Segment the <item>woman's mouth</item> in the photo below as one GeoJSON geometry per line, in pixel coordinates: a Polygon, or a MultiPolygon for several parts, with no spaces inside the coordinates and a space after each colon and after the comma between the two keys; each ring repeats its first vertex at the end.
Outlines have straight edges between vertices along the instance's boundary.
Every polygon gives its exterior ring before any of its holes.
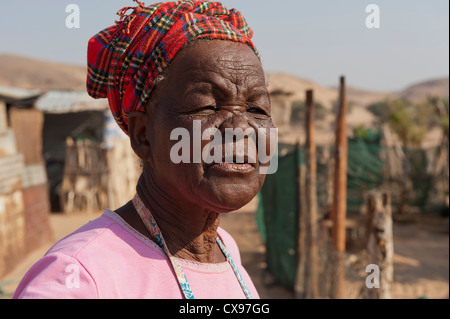
{"type": "Polygon", "coordinates": [[[211,169],[226,172],[247,173],[255,171],[255,167],[248,163],[239,164],[237,163],[233,163],[224,162],[220,163],[212,163],[212,165],[208,168],[211,169]]]}
{"type": "MultiPolygon", "coordinates": [[[[249,163],[247,156],[244,156],[244,160],[238,162],[234,160],[223,160],[222,162],[216,163],[207,164],[206,169],[215,171],[219,173],[230,174],[236,173],[241,174],[245,174],[252,173],[256,168],[256,163],[249,163]]],[[[235,158],[237,157],[232,157],[235,158]]]]}

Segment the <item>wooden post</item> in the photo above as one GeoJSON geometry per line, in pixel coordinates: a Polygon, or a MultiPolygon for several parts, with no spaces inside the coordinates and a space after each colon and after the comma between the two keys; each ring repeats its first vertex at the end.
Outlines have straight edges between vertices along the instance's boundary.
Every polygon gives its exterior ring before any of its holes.
{"type": "Polygon", "coordinates": [[[347,111],[347,103],[345,83],[345,77],[340,77],[340,92],[339,103],[337,113],[337,120],[334,155],[335,159],[334,181],[333,204],[331,212],[331,217],[333,224],[332,232],[333,244],[333,251],[335,271],[334,279],[332,277],[331,297],[340,299],[344,297],[344,284],[345,280],[344,261],[345,246],[346,240],[345,235],[346,231],[345,226],[346,217],[347,185],[347,160],[348,152],[347,129],[347,123],[346,119],[347,111]]]}
{"type": "Polygon", "coordinates": [[[370,272],[366,280],[366,284],[363,288],[362,295],[365,299],[391,299],[391,287],[393,280],[393,258],[394,254],[393,235],[393,228],[391,204],[390,196],[386,193],[382,193],[378,191],[372,191],[368,193],[367,202],[367,214],[368,218],[367,229],[367,246],[368,264],[371,266],[365,270],[370,272]]]}
{"type": "Polygon", "coordinates": [[[7,118],[7,110],[6,103],[2,100],[0,100],[0,135],[2,135],[6,134],[8,129],[7,118]]]}
{"type": "Polygon", "coordinates": [[[298,200],[297,204],[298,214],[297,239],[297,260],[296,273],[295,286],[294,288],[295,292],[295,296],[297,299],[301,299],[305,298],[305,228],[305,205],[304,200],[305,178],[305,169],[304,165],[300,165],[300,143],[297,139],[296,147],[295,147],[297,163],[297,196],[298,200]]]}
{"type": "Polygon", "coordinates": [[[317,199],[316,172],[317,168],[314,119],[315,115],[313,93],[312,89],[306,92],[306,171],[305,194],[306,200],[305,223],[306,238],[305,253],[305,297],[308,299],[318,298],[318,245],[317,240],[318,236],[317,199]]]}

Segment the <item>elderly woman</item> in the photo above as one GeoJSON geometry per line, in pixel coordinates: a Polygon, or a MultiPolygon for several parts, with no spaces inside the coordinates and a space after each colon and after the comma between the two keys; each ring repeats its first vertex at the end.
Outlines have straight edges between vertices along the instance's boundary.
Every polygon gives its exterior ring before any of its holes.
{"type": "MultiPolygon", "coordinates": [[[[119,11],[120,19],[115,25],[99,33],[90,40],[88,48],[88,73],[87,86],[89,94],[95,98],[108,98],[113,115],[120,127],[128,134],[133,150],[142,159],[143,172],[137,186],[137,194],[131,201],[115,211],[106,210],[103,215],[55,244],[27,273],[14,294],[16,298],[257,298],[258,294],[250,278],[241,264],[238,248],[231,236],[219,227],[219,216],[240,208],[249,202],[261,188],[265,177],[260,172],[260,160],[250,161],[250,153],[241,154],[233,148],[232,160],[206,161],[195,154],[194,139],[197,124],[203,134],[208,128],[224,134],[229,129],[249,129],[272,128],[270,103],[263,70],[258,54],[251,40],[252,32],[239,12],[225,8],[221,3],[204,1],[181,1],[154,4],[148,7],[139,2],[136,8],[127,7],[119,11]],[[172,149],[178,140],[171,133],[178,128],[186,129],[190,134],[189,161],[174,161],[172,149]],[[236,160],[238,154],[243,156],[243,161],[236,160]]],[[[202,134],[200,147],[203,151],[214,136],[202,134]]],[[[249,149],[251,144],[249,138],[244,138],[249,149]]]]}

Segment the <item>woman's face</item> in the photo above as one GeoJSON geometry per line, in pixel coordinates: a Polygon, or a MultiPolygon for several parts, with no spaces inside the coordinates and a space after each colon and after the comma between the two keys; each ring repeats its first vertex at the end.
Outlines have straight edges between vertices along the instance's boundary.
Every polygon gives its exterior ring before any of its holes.
{"type": "MultiPolygon", "coordinates": [[[[270,100],[261,63],[251,48],[246,45],[227,41],[215,40],[211,41],[201,41],[185,48],[172,60],[167,78],[154,91],[152,100],[148,107],[148,122],[146,132],[150,147],[149,158],[144,160],[144,172],[156,182],[159,188],[177,198],[187,200],[199,204],[204,208],[223,213],[238,209],[248,203],[259,191],[266,176],[259,172],[260,165],[256,151],[256,163],[250,163],[252,157],[249,150],[253,144],[247,137],[245,141],[244,154],[244,162],[237,163],[237,157],[232,158],[234,163],[225,163],[225,129],[252,129],[257,133],[259,128],[269,129],[274,127],[272,122],[270,100]],[[215,137],[208,134],[206,140],[198,140],[199,135],[193,132],[194,125],[201,128],[201,135],[208,129],[220,131],[222,138],[220,142],[223,152],[220,163],[216,160],[209,164],[201,154],[194,154],[200,150],[193,145],[200,143],[202,151],[215,137]],[[178,128],[187,129],[190,138],[182,141],[187,148],[174,152],[173,148],[181,141],[181,136],[175,135],[175,140],[171,140],[171,133],[178,128]],[[180,155],[188,149],[189,163],[175,163],[173,153],[180,155]]],[[[264,139],[266,150],[269,142],[264,139]]]]}

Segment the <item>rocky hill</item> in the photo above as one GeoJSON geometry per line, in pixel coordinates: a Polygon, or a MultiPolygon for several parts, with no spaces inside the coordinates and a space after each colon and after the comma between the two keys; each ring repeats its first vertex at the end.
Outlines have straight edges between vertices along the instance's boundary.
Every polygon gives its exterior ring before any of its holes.
{"type": "Polygon", "coordinates": [[[56,90],[61,90],[80,91],[85,90],[86,72],[85,67],[54,63],[45,61],[38,60],[20,56],[5,54],[0,54],[0,85],[17,87],[27,89],[56,90]]]}
{"type": "MultiPolygon", "coordinates": [[[[0,54],[0,85],[11,86],[29,89],[58,90],[85,90],[86,71],[86,67],[49,62],[26,57],[8,54],[0,54]]],[[[428,95],[436,95],[444,98],[449,96],[449,78],[434,79],[414,84],[399,92],[372,92],[352,87],[348,87],[348,99],[358,105],[366,105],[388,97],[397,97],[401,96],[413,100],[419,100],[424,98],[428,95]]],[[[325,106],[333,103],[337,98],[337,89],[334,87],[330,88],[322,86],[305,79],[282,73],[273,73],[269,75],[269,87],[271,91],[279,89],[283,91],[292,93],[292,98],[303,99],[305,89],[314,89],[318,100],[322,102],[325,106]]]]}
{"type": "MultiPolygon", "coordinates": [[[[275,73],[269,75],[269,91],[277,93],[272,100],[273,116],[276,123],[280,130],[281,138],[290,142],[300,137],[301,142],[304,136],[301,128],[294,128],[289,125],[289,107],[294,101],[305,100],[305,91],[313,88],[316,101],[321,103],[329,112],[322,120],[317,122],[317,138],[318,142],[329,143],[334,139],[334,126],[335,118],[332,108],[338,99],[338,87],[324,87],[308,80],[296,77],[288,74],[275,73]],[[282,94],[282,98],[278,97],[282,94]]],[[[415,84],[397,92],[375,92],[364,90],[349,86],[347,88],[347,98],[350,107],[350,111],[347,119],[349,134],[354,127],[362,125],[370,127],[378,124],[377,118],[366,108],[371,104],[388,99],[405,98],[415,102],[419,102],[430,96],[437,96],[443,98],[449,98],[449,78],[442,78],[440,79],[429,80],[415,84]]]]}
{"type": "Polygon", "coordinates": [[[418,102],[422,100],[428,96],[438,96],[442,98],[449,98],[449,77],[446,78],[434,79],[426,81],[421,82],[410,86],[398,93],[399,96],[406,98],[412,101],[418,102]]]}
{"type": "MultiPolygon", "coordinates": [[[[330,140],[333,135],[334,116],[332,109],[338,98],[338,87],[325,87],[305,79],[282,73],[273,73],[268,75],[268,81],[269,89],[272,94],[272,104],[274,121],[280,129],[282,138],[292,139],[298,137],[299,128],[292,128],[289,124],[292,102],[305,99],[305,91],[313,88],[316,101],[321,103],[329,112],[322,121],[318,122],[318,138],[325,142],[330,140]]],[[[20,56],[5,54],[0,54],[0,85],[31,89],[85,91],[86,67],[54,63],[20,56]]],[[[375,116],[367,110],[367,105],[390,98],[404,97],[417,102],[430,95],[449,98],[449,78],[448,78],[433,79],[412,85],[398,92],[372,92],[352,87],[347,87],[347,95],[351,110],[348,117],[349,129],[359,125],[370,126],[377,122],[375,116]]]]}

